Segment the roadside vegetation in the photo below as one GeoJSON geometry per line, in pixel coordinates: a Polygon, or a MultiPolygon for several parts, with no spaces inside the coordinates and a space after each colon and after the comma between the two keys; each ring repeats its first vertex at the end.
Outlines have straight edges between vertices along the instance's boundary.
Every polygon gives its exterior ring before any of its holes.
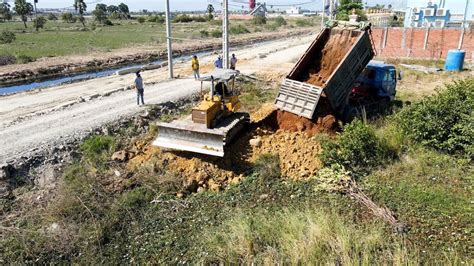
{"type": "MultiPolygon", "coordinates": [[[[318,175],[303,181],[291,181],[281,174],[278,155],[262,154],[240,184],[230,185],[220,192],[182,193],[184,180],[162,160],[153,156],[134,172],[127,171],[127,165],[109,160],[111,155],[129,144],[137,134],[133,126],[125,127],[118,136],[92,136],[81,145],[79,158],[66,169],[56,197],[44,209],[34,210],[15,222],[2,223],[0,234],[0,262],[65,263],[93,264],[100,263],[133,263],[152,262],[170,264],[186,263],[299,264],[392,264],[396,265],[427,264],[470,264],[472,185],[474,170],[472,166],[473,77],[441,87],[429,97],[396,110],[394,114],[368,121],[359,119],[347,125],[335,136],[315,136],[314,141],[321,141],[323,148],[320,159],[325,166],[318,175]],[[399,231],[377,216],[365,206],[343,192],[348,181],[354,184],[376,203],[393,211],[397,219],[408,226],[399,231]]],[[[240,89],[247,109],[251,112],[275,96],[275,88],[259,81],[245,81],[240,89]]],[[[139,137],[146,142],[154,138],[157,129],[151,126],[148,133],[139,137]]]]}

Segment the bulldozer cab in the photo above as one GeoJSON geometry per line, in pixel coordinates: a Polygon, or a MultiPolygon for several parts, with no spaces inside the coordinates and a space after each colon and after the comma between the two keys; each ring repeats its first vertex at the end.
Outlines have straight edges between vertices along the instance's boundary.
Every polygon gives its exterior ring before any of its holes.
{"type": "Polygon", "coordinates": [[[201,95],[204,95],[203,90],[204,82],[211,82],[210,95],[211,99],[217,96],[223,99],[228,98],[237,94],[235,91],[235,79],[240,73],[239,71],[228,69],[220,69],[218,68],[207,74],[203,76],[199,79],[201,82],[201,95]]]}

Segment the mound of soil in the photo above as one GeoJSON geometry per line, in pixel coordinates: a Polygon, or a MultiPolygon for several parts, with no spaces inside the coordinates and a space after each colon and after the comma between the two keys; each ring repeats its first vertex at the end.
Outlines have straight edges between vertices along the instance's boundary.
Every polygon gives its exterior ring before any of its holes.
{"type": "Polygon", "coordinates": [[[352,46],[355,42],[357,37],[352,35],[350,31],[345,31],[330,35],[328,40],[320,54],[319,53],[316,57],[314,68],[310,69],[308,79],[304,82],[319,86],[324,86],[332,74],[348,52],[352,46]]]}

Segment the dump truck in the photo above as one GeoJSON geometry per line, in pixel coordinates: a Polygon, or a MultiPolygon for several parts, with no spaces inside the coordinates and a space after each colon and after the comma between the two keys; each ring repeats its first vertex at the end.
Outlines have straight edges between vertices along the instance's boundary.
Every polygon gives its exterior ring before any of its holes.
{"type": "MultiPolygon", "coordinates": [[[[314,119],[318,103],[321,97],[326,97],[336,115],[343,120],[351,120],[360,110],[362,105],[356,106],[352,105],[353,88],[355,83],[375,54],[370,31],[370,24],[337,22],[331,21],[326,26],[318,35],[298,61],[287,77],[283,81],[275,101],[276,108],[285,111],[310,119],[314,119]]],[[[374,97],[375,103],[379,100],[374,97]]]]}
{"type": "Polygon", "coordinates": [[[224,157],[225,151],[225,147],[244,129],[249,120],[249,114],[244,112],[239,112],[241,105],[238,93],[235,89],[235,78],[239,75],[238,71],[227,69],[217,69],[212,72],[200,78],[202,100],[198,105],[194,107],[190,116],[180,120],[175,120],[169,123],[157,123],[158,136],[152,144],[166,150],[186,151],[220,157],[224,157]],[[202,93],[204,82],[211,82],[210,91],[207,95],[202,93]]]}

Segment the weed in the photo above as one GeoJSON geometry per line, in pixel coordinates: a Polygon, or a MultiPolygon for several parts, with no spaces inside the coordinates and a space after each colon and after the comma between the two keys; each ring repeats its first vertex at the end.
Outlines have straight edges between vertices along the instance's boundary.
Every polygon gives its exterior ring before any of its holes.
{"type": "Polygon", "coordinates": [[[5,30],[1,32],[0,37],[0,44],[6,44],[14,42],[16,39],[16,34],[10,31],[5,30]]]}
{"type": "Polygon", "coordinates": [[[83,154],[84,159],[94,165],[101,163],[108,159],[115,150],[116,142],[114,138],[110,136],[104,136],[100,135],[91,137],[84,141],[84,142],[80,147],[80,149],[83,154]]]}
{"type": "Polygon", "coordinates": [[[31,63],[29,62],[34,62],[35,60],[35,59],[29,56],[24,54],[19,54],[21,55],[17,55],[17,61],[15,62],[22,64],[31,63]]]}
{"type": "Polygon", "coordinates": [[[211,31],[210,35],[214,38],[220,38],[222,35],[222,31],[220,30],[215,30],[211,31]]]}
{"type": "Polygon", "coordinates": [[[240,24],[236,25],[238,26],[232,26],[229,31],[232,34],[241,34],[250,33],[250,31],[244,26],[240,24]]]}
{"type": "Polygon", "coordinates": [[[12,55],[0,55],[0,66],[5,65],[13,64],[16,63],[16,57],[12,55]]]}
{"type": "Polygon", "coordinates": [[[281,176],[280,161],[278,155],[268,154],[263,154],[259,156],[259,157],[255,162],[254,171],[264,180],[270,180],[278,178],[281,176]]]}
{"type": "Polygon", "coordinates": [[[263,25],[267,23],[267,18],[264,16],[254,16],[252,19],[252,23],[255,25],[263,25]]]}

